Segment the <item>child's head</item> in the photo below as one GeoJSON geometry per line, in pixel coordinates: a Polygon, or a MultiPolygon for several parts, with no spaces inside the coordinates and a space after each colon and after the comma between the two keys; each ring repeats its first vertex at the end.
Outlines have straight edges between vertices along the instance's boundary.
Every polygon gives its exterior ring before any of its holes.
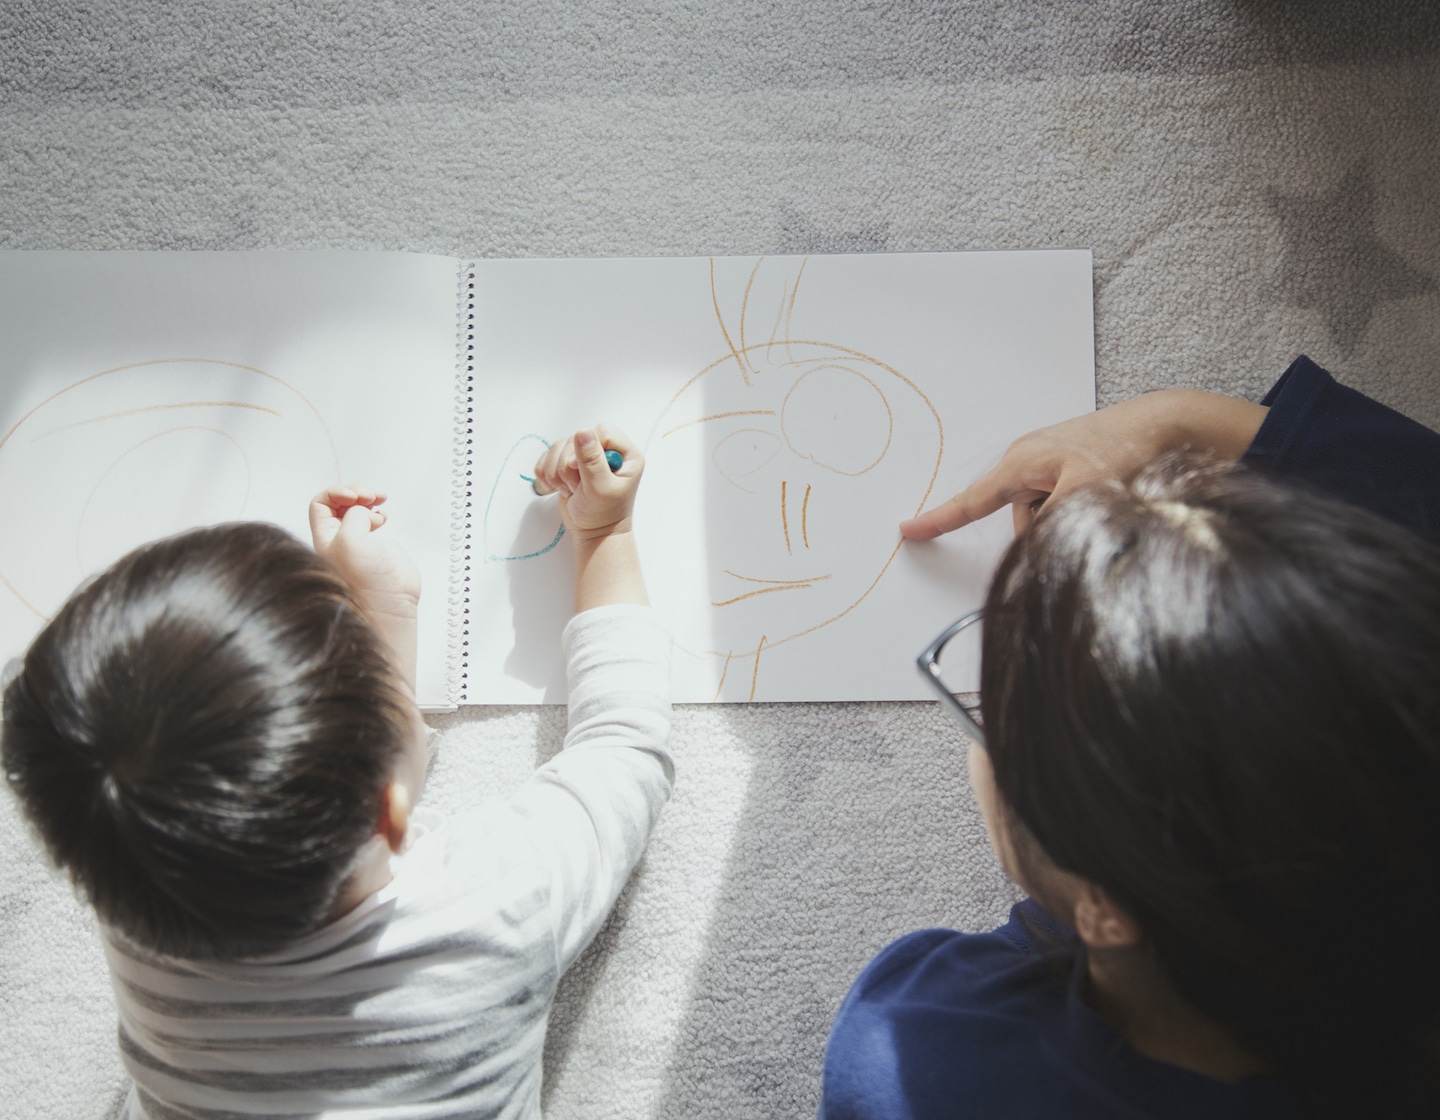
{"type": "Polygon", "coordinates": [[[990,758],[1016,865],[1041,896],[1048,868],[1057,867],[1099,887],[1135,921],[1145,951],[1183,998],[1272,1068],[1313,1086],[1403,1058],[1440,1019],[1440,960],[1432,946],[1440,921],[1440,557],[1407,533],[1367,513],[1214,464],[1170,457],[1123,485],[1095,488],[1060,503],[1013,544],[990,590],[984,623],[982,707],[990,758]]]}
{"type": "Polygon", "coordinates": [[[139,548],[76,593],[35,640],[4,696],[3,759],[7,778],[55,861],[67,870],[103,921],[149,949],[189,957],[240,957],[272,951],[323,923],[333,909],[358,851],[376,831],[382,794],[415,733],[414,707],[351,590],[329,562],[276,527],[242,522],[189,532],[139,548]]]}

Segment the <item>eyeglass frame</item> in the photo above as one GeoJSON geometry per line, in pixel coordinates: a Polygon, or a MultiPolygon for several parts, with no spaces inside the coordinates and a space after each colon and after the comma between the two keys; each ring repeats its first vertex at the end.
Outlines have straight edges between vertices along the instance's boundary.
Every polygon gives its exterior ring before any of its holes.
{"type": "Polygon", "coordinates": [[[983,609],[977,609],[962,617],[948,627],[928,646],[917,656],[917,665],[922,675],[933,687],[951,715],[959,722],[969,738],[982,747],[987,747],[985,735],[981,725],[961,701],[945,687],[941,679],[939,661],[941,652],[946,644],[964,630],[982,619],[984,613],[983,609]]]}

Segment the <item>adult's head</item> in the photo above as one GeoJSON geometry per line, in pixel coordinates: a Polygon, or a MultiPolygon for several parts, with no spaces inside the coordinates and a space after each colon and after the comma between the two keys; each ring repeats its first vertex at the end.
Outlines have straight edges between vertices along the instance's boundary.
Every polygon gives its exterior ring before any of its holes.
{"type": "Polygon", "coordinates": [[[1440,556],[1406,532],[1357,509],[1281,486],[1227,466],[1170,456],[1123,484],[1092,487],[1049,510],[1013,545],[997,572],[986,606],[981,696],[989,756],[1021,877],[1044,882],[1053,867],[1094,885],[1136,924],[1145,953],[1189,1005],[1310,1097],[1338,1102],[1392,1084],[1440,1020],[1440,956],[1432,947],[1440,919],[1440,556]]]}
{"type": "Polygon", "coordinates": [[[3,759],[7,778],[56,863],[65,868],[105,923],[147,949],[188,957],[240,957],[272,951],[323,923],[336,903],[358,851],[376,831],[382,793],[415,730],[414,709],[351,589],[328,562],[278,528],[250,522],[196,530],[141,547],[79,590],[36,638],[4,696],[3,759]]]}

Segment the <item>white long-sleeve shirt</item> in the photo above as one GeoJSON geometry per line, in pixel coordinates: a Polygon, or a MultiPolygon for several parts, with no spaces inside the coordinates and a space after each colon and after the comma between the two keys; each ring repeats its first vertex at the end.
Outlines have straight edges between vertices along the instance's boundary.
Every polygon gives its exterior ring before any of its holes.
{"type": "Polygon", "coordinates": [[[600,928],[635,865],[671,789],[673,770],[668,752],[670,636],[646,607],[615,606],[590,611],[574,618],[565,633],[569,672],[569,730],[564,749],[511,797],[446,821],[418,809],[411,846],[392,860],[393,880],[352,911],[280,953],[239,962],[188,961],[148,954],[111,931],[105,945],[119,1006],[121,1055],[136,1085],[129,1102],[130,1120],[212,1120],[248,1116],[405,1120],[470,1117],[539,1117],[542,1053],[548,1015],[559,978],[600,928]]]}

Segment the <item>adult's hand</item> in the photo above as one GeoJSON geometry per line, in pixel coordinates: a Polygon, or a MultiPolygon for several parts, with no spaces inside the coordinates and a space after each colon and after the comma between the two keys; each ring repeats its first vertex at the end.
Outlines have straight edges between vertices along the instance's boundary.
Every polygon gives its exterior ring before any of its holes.
{"type": "Polygon", "coordinates": [[[1263,406],[1218,394],[1181,389],[1150,392],[1098,411],[1028,433],[1011,444],[996,466],[949,500],[899,524],[904,538],[927,541],[1011,505],[1016,534],[1024,530],[1045,502],[1100,479],[1124,477],[1166,451],[1187,447],[1209,451],[1224,459],[1238,460],[1252,441],[1268,410],[1263,406]]]}

